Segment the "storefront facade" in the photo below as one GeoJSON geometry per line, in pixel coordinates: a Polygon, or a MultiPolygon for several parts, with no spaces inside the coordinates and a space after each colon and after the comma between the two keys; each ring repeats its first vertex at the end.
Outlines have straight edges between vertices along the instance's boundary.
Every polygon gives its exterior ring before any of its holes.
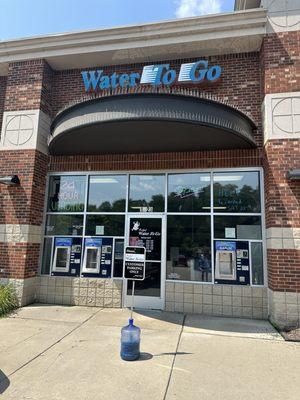
{"type": "Polygon", "coordinates": [[[298,121],[300,113],[299,46],[300,7],[297,1],[282,5],[269,1],[237,2],[234,13],[154,24],[8,42],[0,45],[0,116],[2,126],[0,149],[0,174],[5,185],[0,185],[1,212],[0,216],[1,282],[13,282],[22,305],[37,302],[105,307],[125,307],[130,305],[131,286],[122,278],[124,245],[146,246],[146,280],[136,286],[136,305],[140,308],[264,319],[269,318],[279,326],[299,325],[300,307],[300,187],[299,182],[300,154],[298,121]]]}

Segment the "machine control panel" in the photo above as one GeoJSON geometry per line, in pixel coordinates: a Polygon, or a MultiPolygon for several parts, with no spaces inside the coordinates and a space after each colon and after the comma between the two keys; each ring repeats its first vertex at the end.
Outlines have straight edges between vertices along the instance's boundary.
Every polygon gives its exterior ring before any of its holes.
{"type": "Polygon", "coordinates": [[[250,267],[249,246],[249,242],[245,241],[215,241],[215,283],[226,284],[250,285],[250,267]]]}
{"type": "Polygon", "coordinates": [[[59,237],[54,239],[54,252],[51,271],[51,275],[56,276],[79,276],[80,274],[81,253],[82,249],[82,238],[59,237]]]}
{"type": "Polygon", "coordinates": [[[111,277],[112,267],[113,243],[113,238],[98,237],[96,238],[85,238],[84,249],[83,265],[81,275],[83,277],[96,277],[109,278],[111,277]]]}

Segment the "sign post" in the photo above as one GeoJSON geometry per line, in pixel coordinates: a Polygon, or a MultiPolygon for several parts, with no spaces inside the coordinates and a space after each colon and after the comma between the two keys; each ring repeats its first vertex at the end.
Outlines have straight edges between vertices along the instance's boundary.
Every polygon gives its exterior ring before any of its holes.
{"type": "Polygon", "coordinates": [[[141,280],[141,281],[145,279],[145,265],[146,251],[145,247],[129,246],[125,246],[124,267],[124,275],[125,279],[132,280],[141,280]]]}
{"type": "Polygon", "coordinates": [[[135,281],[141,281],[145,279],[145,269],[146,251],[145,247],[125,246],[124,261],[124,265],[123,274],[124,278],[128,280],[132,280],[132,293],[131,312],[131,316],[129,320],[129,325],[122,328],[121,333],[121,352],[120,354],[122,359],[128,361],[132,361],[138,359],[140,356],[140,328],[134,325],[133,324],[134,291],[135,289],[135,281]]]}
{"type": "Polygon", "coordinates": [[[141,281],[145,279],[145,267],[146,251],[145,247],[127,246],[125,247],[124,266],[124,277],[128,280],[132,280],[132,291],[131,314],[131,318],[132,320],[132,315],[134,304],[134,299],[135,281],[137,280],[141,281]]]}

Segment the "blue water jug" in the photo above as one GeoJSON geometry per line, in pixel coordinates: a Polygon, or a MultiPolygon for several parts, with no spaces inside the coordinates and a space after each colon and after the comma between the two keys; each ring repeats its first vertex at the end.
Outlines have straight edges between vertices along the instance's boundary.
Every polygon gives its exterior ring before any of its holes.
{"type": "Polygon", "coordinates": [[[140,355],[140,333],[141,331],[139,327],[133,325],[133,319],[129,319],[129,325],[123,327],[121,331],[121,352],[120,354],[122,359],[128,361],[133,361],[138,359],[140,355]]]}

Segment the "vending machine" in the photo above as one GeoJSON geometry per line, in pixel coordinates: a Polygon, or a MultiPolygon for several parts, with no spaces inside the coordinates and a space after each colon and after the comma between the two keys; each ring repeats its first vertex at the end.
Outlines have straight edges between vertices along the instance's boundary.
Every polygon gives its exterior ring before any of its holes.
{"type": "Polygon", "coordinates": [[[86,238],[84,241],[84,252],[82,269],[81,274],[82,277],[96,277],[109,278],[111,277],[112,265],[113,243],[113,238],[107,238],[103,237],[101,238],[98,237],[94,238],[86,238]]]}
{"type": "Polygon", "coordinates": [[[225,284],[229,284],[250,285],[250,267],[249,246],[249,242],[245,241],[215,241],[215,283],[225,284]]]}
{"type": "Polygon", "coordinates": [[[79,276],[80,274],[81,253],[82,247],[82,238],[74,238],[68,237],[66,238],[60,237],[54,239],[54,251],[51,271],[51,275],[56,276],[79,276]]]}

